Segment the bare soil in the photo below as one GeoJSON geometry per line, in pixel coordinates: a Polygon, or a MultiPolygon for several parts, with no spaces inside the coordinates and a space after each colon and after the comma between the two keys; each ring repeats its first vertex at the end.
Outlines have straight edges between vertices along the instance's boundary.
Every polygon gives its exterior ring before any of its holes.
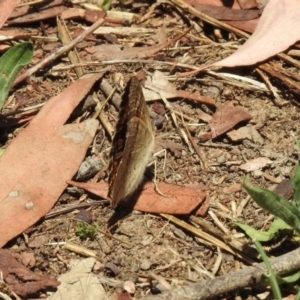
{"type": "MultiPolygon", "coordinates": [[[[278,106],[271,93],[248,87],[244,84],[215,77],[206,72],[187,77],[176,77],[176,73],[188,71],[182,68],[173,67],[163,62],[180,62],[194,66],[215,62],[231,54],[242,41],[233,35],[221,31],[219,37],[211,26],[205,25],[201,35],[194,29],[176,44],[161,51],[148,59],[162,62],[115,63],[108,66],[91,66],[85,68],[86,72],[106,71],[104,79],[113,85],[115,76],[123,76],[125,81],[134,74],[142,70],[148,76],[160,69],[178,90],[184,90],[210,97],[216,100],[216,107],[200,104],[187,99],[178,98],[169,100],[170,107],[189,117],[191,121],[177,116],[178,128],[173,123],[170,113],[162,101],[148,102],[156,129],[156,153],[165,148],[164,152],[155,155],[151,160],[154,164],[149,167],[146,174],[148,180],[155,180],[180,185],[203,185],[207,191],[208,211],[202,218],[225,235],[236,237],[244,242],[248,241],[244,234],[232,224],[234,219],[259,229],[268,229],[272,217],[253,202],[240,185],[247,173],[240,169],[240,165],[255,158],[266,157],[272,161],[270,165],[250,173],[251,181],[259,186],[274,190],[279,182],[292,176],[298,160],[298,152],[295,142],[300,137],[299,112],[299,95],[293,93],[274,78],[270,78],[286,105],[278,106]],[[234,105],[241,107],[253,117],[251,121],[238,124],[234,130],[244,128],[247,133],[240,140],[234,141],[226,134],[204,142],[200,138],[210,131],[209,124],[201,119],[202,113],[212,115],[227,101],[233,101],[234,105]],[[185,141],[182,133],[188,129],[193,140],[203,155],[201,160],[197,154],[185,141]],[[209,211],[215,215],[220,224],[216,223],[209,211]],[[208,168],[203,170],[203,157],[208,168]],[[175,149],[174,143],[180,147],[175,149]]],[[[99,197],[86,193],[82,190],[70,187],[62,195],[48,216],[6,246],[22,261],[22,253],[32,253],[34,258],[27,266],[33,271],[57,278],[69,270],[71,262],[75,259],[82,260],[82,256],[65,249],[61,243],[68,241],[97,252],[99,264],[93,271],[98,277],[106,279],[104,286],[108,299],[115,299],[122,290],[120,282],[133,281],[136,286],[135,299],[140,299],[147,294],[164,292],[167,288],[152,275],[158,275],[165,280],[174,288],[205,280],[211,276],[220,276],[242,268],[246,262],[223,250],[219,252],[216,246],[179,227],[161,216],[132,211],[121,217],[116,226],[108,230],[114,212],[106,201],[101,204],[99,197]],[[103,232],[96,235],[94,239],[81,239],[77,233],[78,219],[83,219],[82,215],[103,232]],[[70,212],[64,213],[65,208],[71,208],[70,212]],[[81,204],[90,204],[82,209],[81,204]]],[[[81,61],[93,61],[93,57],[85,48],[108,42],[112,39],[124,47],[154,45],[158,39],[155,35],[163,31],[169,40],[189,27],[187,20],[171,6],[157,6],[152,17],[143,23],[133,26],[151,28],[155,33],[131,37],[109,36],[92,36],[77,46],[81,61]]],[[[66,88],[77,77],[73,69],[54,72],[50,68],[60,65],[68,65],[67,55],[31,77],[27,83],[20,84],[14,92],[20,94],[18,109],[43,103],[66,88]]],[[[91,181],[96,175],[99,181],[107,181],[107,167],[110,157],[111,138],[104,129],[100,127],[93,152],[89,151],[86,158],[92,165],[73,179],[80,181],[91,181]]],[[[56,35],[58,31],[53,18],[32,24],[26,24],[20,29],[36,30],[42,35],[56,35]]],[[[55,49],[59,44],[34,41],[35,57],[32,65],[55,49]]],[[[217,299],[229,299],[236,297],[243,299],[255,299],[264,289],[247,289],[223,295],[217,299]]],[[[228,69],[223,71],[263,82],[254,67],[228,69]]],[[[274,247],[271,243],[270,257],[279,255],[289,251],[296,246],[287,240],[274,247]]],[[[69,120],[73,121],[90,117],[95,108],[93,103],[90,107],[79,108],[69,120]]],[[[119,116],[117,110],[109,101],[104,109],[113,128],[119,116]]],[[[11,138],[20,128],[10,127],[1,132],[1,145],[8,145],[11,138]]],[[[139,6],[125,5],[124,10],[144,15],[149,11],[151,2],[139,6]]],[[[81,25],[91,25],[82,20],[66,21],[72,36],[81,25]]],[[[89,101],[94,91],[103,103],[107,96],[98,83],[88,98],[89,101]]],[[[44,291],[32,298],[46,298],[48,294],[44,291]]],[[[187,215],[179,218],[195,226],[187,215]]],[[[118,85],[116,95],[121,95],[122,89],[118,85]]],[[[9,106],[3,113],[12,112],[9,106]]],[[[118,10],[120,6],[116,4],[113,8],[118,10]]]]}

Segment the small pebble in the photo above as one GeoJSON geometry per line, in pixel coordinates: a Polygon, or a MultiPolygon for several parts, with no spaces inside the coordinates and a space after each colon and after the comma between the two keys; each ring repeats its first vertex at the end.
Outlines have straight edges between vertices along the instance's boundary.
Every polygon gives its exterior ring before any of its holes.
{"type": "Polygon", "coordinates": [[[157,289],[162,293],[166,292],[169,290],[162,284],[158,283],[156,286],[156,290],[157,289]]]}
{"type": "Polygon", "coordinates": [[[151,263],[151,262],[147,260],[143,260],[140,266],[141,269],[145,271],[150,269],[152,264],[151,263]]]}
{"type": "Polygon", "coordinates": [[[217,158],[217,162],[221,164],[221,163],[225,163],[226,161],[227,160],[225,155],[222,155],[217,158]]]}
{"type": "Polygon", "coordinates": [[[139,271],[139,266],[137,264],[133,264],[135,265],[132,265],[131,270],[131,272],[136,273],[139,271]]]}
{"type": "Polygon", "coordinates": [[[129,281],[125,281],[123,285],[123,289],[128,292],[128,293],[133,295],[134,294],[136,290],[135,288],[135,284],[131,281],[127,280],[129,281]]]}
{"type": "Polygon", "coordinates": [[[253,176],[257,178],[262,176],[262,173],[264,173],[260,170],[257,170],[253,171],[253,176]]]}

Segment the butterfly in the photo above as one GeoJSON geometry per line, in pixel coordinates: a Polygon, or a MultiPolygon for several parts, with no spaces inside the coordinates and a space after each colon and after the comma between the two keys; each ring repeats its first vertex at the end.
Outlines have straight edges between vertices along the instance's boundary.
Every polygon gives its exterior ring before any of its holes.
{"type": "Polygon", "coordinates": [[[126,199],[135,192],[142,180],[146,167],[148,163],[154,147],[154,134],[150,117],[140,82],[134,75],[128,83],[123,94],[122,99],[119,117],[116,128],[116,132],[112,141],[111,158],[109,166],[109,185],[108,196],[112,202],[112,207],[116,208],[121,201],[126,199]]]}

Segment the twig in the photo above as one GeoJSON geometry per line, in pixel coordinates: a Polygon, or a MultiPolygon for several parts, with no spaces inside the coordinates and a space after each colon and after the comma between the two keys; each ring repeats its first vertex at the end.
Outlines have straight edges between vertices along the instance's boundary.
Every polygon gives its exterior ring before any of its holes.
{"type": "Polygon", "coordinates": [[[182,119],[183,125],[185,127],[187,134],[188,137],[195,151],[199,158],[201,163],[202,163],[203,170],[206,171],[208,168],[208,166],[206,158],[204,153],[200,148],[195,142],[190,133],[186,125],[182,119]]]}
{"type": "MultiPolygon", "coordinates": [[[[248,267],[232,273],[212,279],[191,284],[160,295],[143,297],[142,300],[198,300],[211,298],[220,295],[243,288],[255,285],[262,283],[264,278],[263,276],[267,271],[266,267],[264,263],[261,263],[253,267],[248,267]]],[[[300,249],[297,249],[281,256],[270,260],[273,271],[278,275],[282,275],[299,270],[300,266],[300,249]]]]}
{"type": "Polygon", "coordinates": [[[200,267],[199,266],[195,264],[195,262],[178,253],[178,252],[169,245],[167,245],[167,248],[175,255],[181,258],[182,258],[182,260],[186,262],[186,264],[190,266],[190,268],[191,268],[195,271],[201,275],[204,275],[208,277],[209,278],[214,278],[214,275],[206,269],[205,268],[201,262],[196,258],[196,261],[199,263],[200,267]]]}
{"type": "Polygon", "coordinates": [[[108,233],[99,229],[97,229],[98,232],[108,237],[116,240],[124,244],[125,244],[130,247],[132,248],[136,245],[133,244],[123,240],[108,233]]]}
{"type": "Polygon", "coordinates": [[[179,7],[183,10],[187,11],[191,14],[210,24],[214,25],[222,29],[229,30],[227,31],[232,32],[239,36],[246,38],[249,38],[250,35],[232,26],[220,21],[201,12],[197,10],[193,7],[187,4],[181,0],[168,0],[168,2],[173,4],[179,7]]]}
{"type": "Polygon", "coordinates": [[[204,239],[212,243],[216,246],[234,255],[247,262],[248,263],[253,263],[253,260],[251,259],[247,256],[243,256],[243,254],[238,252],[231,248],[222,241],[207,233],[198,228],[195,227],[175,217],[167,214],[160,214],[161,216],[165,218],[171,222],[192,233],[196,236],[204,239]]]}
{"type": "Polygon", "coordinates": [[[56,59],[65,53],[69,51],[75,47],[78,43],[82,41],[90,34],[105,22],[103,18],[101,18],[94,24],[88,29],[82,33],[68,44],[58,49],[53,53],[52,53],[41,60],[34,66],[30,68],[23,73],[17,77],[13,84],[13,86],[15,86],[42,68],[43,68],[56,59]]]}
{"type": "Polygon", "coordinates": [[[102,200],[100,201],[94,201],[91,203],[85,203],[72,205],[65,208],[60,209],[56,211],[50,211],[45,217],[45,219],[49,219],[60,215],[65,214],[77,209],[84,208],[92,206],[103,205],[109,203],[109,201],[107,200],[102,200]]]}
{"type": "Polygon", "coordinates": [[[171,285],[166,281],[166,279],[161,276],[156,274],[152,272],[152,273],[149,274],[149,277],[155,280],[159,283],[164,286],[165,289],[170,290],[172,289],[171,285]]]}
{"type": "Polygon", "coordinates": [[[87,62],[75,64],[64,66],[57,66],[52,68],[52,71],[59,71],[71,69],[77,67],[99,66],[104,65],[111,65],[127,63],[128,64],[136,63],[143,64],[159,64],[172,66],[173,68],[177,67],[182,68],[193,70],[198,70],[198,67],[192,65],[184,64],[176,62],[161,61],[157,60],[137,59],[116,59],[114,60],[105,61],[97,62],[87,62]]]}
{"type": "Polygon", "coordinates": [[[70,251],[86,257],[92,257],[100,261],[102,261],[102,260],[99,256],[97,252],[89,249],[85,247],[69,242],[68,242],[64,245],[64,249],[66,249],[70,251]]]}
{"type": "Polygon", "coordinates": [[[207,232],[221,240],[225,243],[229,245],[229,246],[242,252],[254,258],[258,257],[257,256],[257,252],[246,243],[243,242],[237,239],[230,235],[226,235],[220,230],[211,225],[209,222],[203,219],[195,217],[196,216],[191,216],[190,215],[189,220],[194,223],[201,226],[205,232],[207,232]]]}
{"type": "Polygon", "coordinates": [[[227,228],[226,227],[217,217],[214,213],[213,211],[209,210],[208,213],[210,216],[214,221],[217,226],[226,234],[230,233],[229,232],[229,229],[227,228]]]}
{"type": "Polygon", "coordinates": [[[236,216],[238,218],[240,217],[244,208],[248,203],[251,198],[249,195],[246,198],[242,199],[242,200],[239,205],[237,209],[236,216]]]}
{"type": "Polygon", "coordinates": [[[260,75],[262,79],[273,95],[276,100],[274,101],[277,106],[281,107],[289,102],[283,102],[283,101],[280,97],[275,88],[271,83],[267,76],[258,68],[256,68],[256,72],[260,75]]]}
{"type": "MultiPolygon", "coordinates": [[[[68,45],[72,40],[72,38],[67,26],[64,20],[57,17],[57,21],[58,35],[63,45],[68,45]]],[[[80,63],[80,60],[78,52],[76,48],[73,48],[75,49],[69,51],[68,56],[71,63],[80,63]]],[[[80,77],[84,74],[86,73],[83,67],[78,67],[74,69],[78,77],[80,77]]]]}

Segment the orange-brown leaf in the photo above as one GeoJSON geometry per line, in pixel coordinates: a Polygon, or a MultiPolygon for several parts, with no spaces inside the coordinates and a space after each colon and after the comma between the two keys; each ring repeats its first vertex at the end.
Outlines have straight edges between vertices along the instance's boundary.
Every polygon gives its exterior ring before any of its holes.
{"type": "MultiPolygon", "coordinates": [[[[198,188],[182,186],[161,182],[157,184],[159,191],[157,193],[154,183],[150,182],[144,185],[141,189],[141,192],[138,199],[133,208],[140,211],[152,213],[182,214],[189,214],[202,203],[206,196],[202,186],[198,188]]],[[[77,187],[82,188],[103,198],[107,197],[107,183],[84,183],[69,181],[67,182],[70,184],[77,187]]],[[[124,206],[128,203],[124,202],[124,206]]]]}
{"type": "Polygon", "coordinates": [[[28,127],[21,131],[0,158],[0,211],[0,247],[32,225],[47,213],[55,203],[60,195],[67,186],[66,181],[70,179],[76,172],[85,155],[87,149],[92,141],[98,125],[97,121],[89,120],[80,124],[70,124],[63,126],[73,110],[87,93],[95,82],[102,74],[97,74],[79,79],[59,95],[51,99],[29,125],[28,127]]]}

